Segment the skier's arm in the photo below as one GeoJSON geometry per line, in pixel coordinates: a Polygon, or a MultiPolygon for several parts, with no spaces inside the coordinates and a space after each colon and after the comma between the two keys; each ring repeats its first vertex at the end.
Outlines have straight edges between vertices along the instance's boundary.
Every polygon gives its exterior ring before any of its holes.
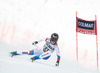
{"type": "Polygon", "coordinates": [[[60,52],[58,46],[56,49],[57,61],[55,65],[58,66],[59,66],[60,58],[60,52]]]}
{"type": "Polygon", "coordinates": [[[41,39],[37,41],[35,41],[31,44],[33,45],[38,44],[38,43],[43,41],[47,41],[48,38],[44,38],[46,39],[41,39]]]}

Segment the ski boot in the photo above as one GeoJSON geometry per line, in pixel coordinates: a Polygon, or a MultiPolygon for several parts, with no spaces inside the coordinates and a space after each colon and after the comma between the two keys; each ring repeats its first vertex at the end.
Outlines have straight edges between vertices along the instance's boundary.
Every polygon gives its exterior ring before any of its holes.
{"type": "Polygon", "coordinates": [[[10,52],[12,58],[14,55],[18,55],[17,52],[17,51],[12,51],[14,52],[10,52]]]}
{"type": "Polygon", "coordinates": [[[32,62],[40,58],[37,56],[35,56],[31,58],[31,60],[32,62]]]}

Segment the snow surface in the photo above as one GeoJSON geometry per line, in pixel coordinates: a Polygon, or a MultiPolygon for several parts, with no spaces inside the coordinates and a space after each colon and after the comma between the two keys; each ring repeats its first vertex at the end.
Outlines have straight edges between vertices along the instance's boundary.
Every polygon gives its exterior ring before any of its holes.
{"type": "MultiPolygon", "coordinates": [[[[48,72],[53,73],[55,72],[60,73],[86,73],[95,73],[97,72],[96,55],[96,39],[95,35],[86,35],[78,33],[79,57],[78,62],[77,64],[76,57],[76,10],[77,12],[77,16],[84,19],[89,20],[93,20],[95,19],[95,15],[97,15],[97,19],[98,37],[98,43],[99,45],[100,37],[100,21],[100,9],[99,0],[52,0],[0,0],[0,73],[34,73],[44,73],[48,72]],[[9,52],[17,50],[18,51],[28,51],[34,48],[35,48],[35,46],[31,46],[32,42],[38,40],[42,38],[49,37],[53,32],[57,32],[58,33],[60,38],[59,39],[58,44],[60,49],[61,57],[60,67],[55,67],[56,58],[55,51],[53,54],[50,59],[46,61],[42,60],[37,61],[33,63],[29,60],[32,56],[25,55],[21,56],[16,56],[12,58],[10,57],[9,52]]],[[[41,43],[37,45],[40,47],[45,43],[41,43]]],[[[99,55],[99,72],[100,70],[100,57],[99,55]]],[[[98,44],[98,50],[100,47],[98,44]]],[[[100,51],[99,49],[99,51],[98,51],[100,56],[100,51]]]]}
{"type": "Polygon", "coordinates": [[[11,45],[8,45],[4,43],[0,42],[0,73],[99,73],[99,72],[92,70],[85,69],[81,67],[77,64],[75,64],[71,62],[69,62],[63,59],[61,59],[60,66],[58,67],[55,66],[55,61],[57,60],[54,60],[54,58],[55,54],[52,55],[50,59],[46,61],[44,60],[39,60],[32,62],[31,62],[30,58],[33,56],[26,55],[18,56],[10,57],[10,53],[8,52],[10,52],[9,48],[11,48],[11,45]]]}

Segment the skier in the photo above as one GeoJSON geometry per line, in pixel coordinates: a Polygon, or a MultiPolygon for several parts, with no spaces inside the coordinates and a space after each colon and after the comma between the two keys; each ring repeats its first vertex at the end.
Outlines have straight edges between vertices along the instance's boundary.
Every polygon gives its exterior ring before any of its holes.
{"type": "Polygon", "coordinates": [[[59,38],[58,34],[57,33],[53,33],[50,38],[42,39],[38,41],[36,41],[33,43],[31,44],[34,45],[35,45],[42,41],[45,41],[46,42],[43,47],[44,48],[40,48],[34,49],[28,52],[22,52],[20,53],[19,51],[19,53],[16,51],[11,52],[11,57],[15,56],[16,55],[26,54],[31,55],[35,55],[35,56],[31,58],[32,62],[38,59],[42,59],[46,60],[50,58],[51,54],[55,51],[56,51],[57,58],[57,62],[56,62],[55,66],[59,66],[60,58],[60,53],[59,48],[57,44],[57,42],[59,38]]]}

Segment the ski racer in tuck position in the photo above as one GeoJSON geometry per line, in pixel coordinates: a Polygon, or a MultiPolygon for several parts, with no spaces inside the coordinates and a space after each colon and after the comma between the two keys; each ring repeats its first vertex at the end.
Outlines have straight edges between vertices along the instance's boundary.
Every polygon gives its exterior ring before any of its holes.
{"type": "Polygon", "coordinates": [[[53,33],[50,38],[42,39],[38,41],[33,41],[35,42],[31,44],[34,45],[40,43],[38,42],[45,41],[46,42],[43,47],[44,48],[39,48],[31,50],[28,52],[19,52],[15,51],[11,52],[11,57],[18,55],[26,54],[31,55],[35,55],[35,56],[31,58],[32,62],[38,59],[42,59],[46,60],[50,58],[51,54],[55,51],[56,51],[57,59],[55,66],[59,66],[60,58],[60,53],[59,48],[57,44],[57,42],[59,38],[58,34],[57,33],[53,33]]]}

